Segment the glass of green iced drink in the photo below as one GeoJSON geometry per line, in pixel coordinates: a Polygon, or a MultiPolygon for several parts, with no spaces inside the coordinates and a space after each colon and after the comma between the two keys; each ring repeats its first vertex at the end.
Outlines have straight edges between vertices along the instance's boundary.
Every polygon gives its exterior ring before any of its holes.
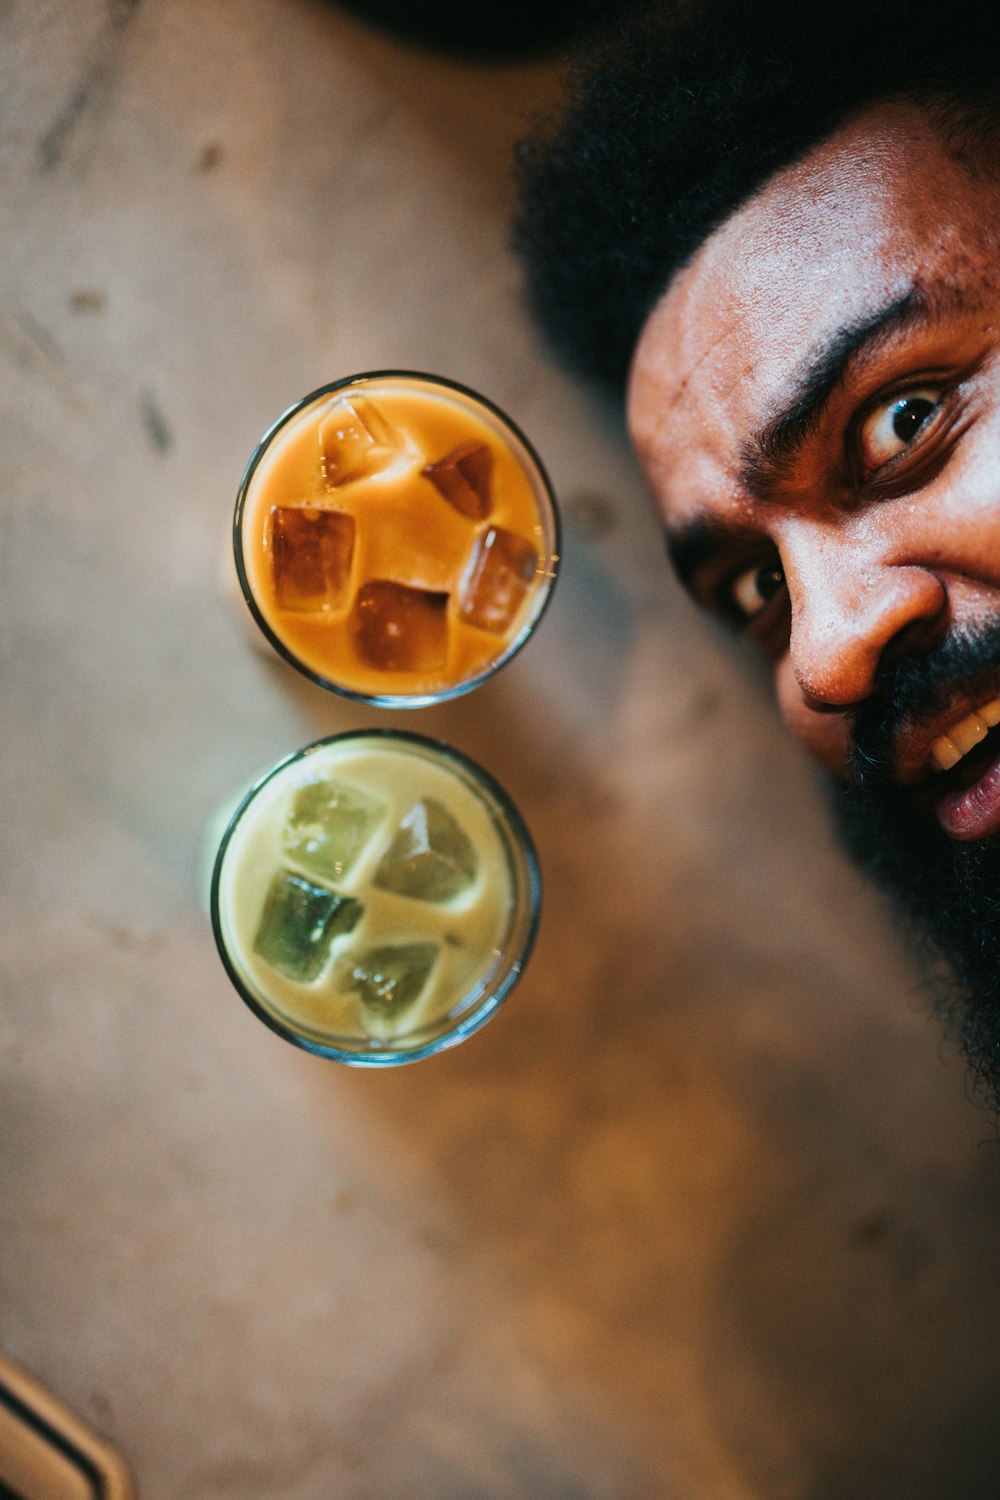
{"type": "Polygon", "coordinates": [[[355,1065],[382,1066],[417,1060],[459,1043],[484,1024],[509,993],[527,961],[538,923],[541,887],[536,853],[524,822],[505,792],[483,769],[453,748],[425,737],[393,730],[366,730],[337,735],[312,744],[274,766],[247,794],[229,823],[216,858],[211,891],[212,927],[223,963],[238,992],[259,1018],[285,1038],[314,1053],[355,1065]]]}

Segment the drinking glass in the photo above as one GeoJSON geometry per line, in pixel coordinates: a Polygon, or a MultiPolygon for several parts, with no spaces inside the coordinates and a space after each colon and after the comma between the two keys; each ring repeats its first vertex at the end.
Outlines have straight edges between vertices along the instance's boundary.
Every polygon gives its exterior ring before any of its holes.
{"type": "Polygon", "coordinates": [[[274,648],[304,675],[325,688],[380,707],[420,707],[467,692],[488,678],[520,649],[536,627],[551,596],[559,561],[559,517],[551,485],[533,446],[510,419],[488,399],[455,382],[419,372],[388,370],[351,376],[324,386],[293,405],[262,438],[248,464],[236,500],[233,536],[238,582],[256,623],[274,648]]]}
{"type": "Polygon", "coordinates": [[[247,794],[229,821],[215,861],[210,898],[212,926],[222,962],[239,994],[255,1014],[282,1037],[314,1053],[358,1066],[385,1066],[422,1059],[467,1039],[493,1015],[517,981],[530,953],[539,919],[541,886],[537,857],[526,825],[508,795],[483,768],[446,743],[393,729],[357,730],[321,739],[277,763],[247,794]]]}

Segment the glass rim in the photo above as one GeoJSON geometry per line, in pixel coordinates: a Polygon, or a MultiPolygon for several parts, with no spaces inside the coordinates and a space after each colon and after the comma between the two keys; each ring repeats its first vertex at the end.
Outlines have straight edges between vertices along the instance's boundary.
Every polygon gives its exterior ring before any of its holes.
{"type": "Polygon", "coordinates": [[[280,656],[310,681],[340,696],[375,707],[403,709],[427,707],[459,697],[482,685],[518,653],[541,622],[553,594],[561,557],[561,517],[551,478],[534,445],[518,425],[500,406],[473,388],[452,379],[428,372],[406,369],[383,369],[361,372],[327,383],[303,396],[284,411],[262,435],[248,461],[239,484],[233,516],[233,547],[237,575],[242,595],[258,628],[280,656]],[[280,638],[262,614],[253,594],[245,566],[243,548],[243,517],[250,486],[267,449],[280,431],[307,407],[338,391],[374,381],[400,379],[419,381],[444,388],[487,409],[510,432],[525,451],[538,476],[551,527],[551,542],[546,573],[537,590],[537,605],[515,637],[475,676],[440,690],[413,694],[369,693],[340,684],[305,664],[280,638]]]}
{"type": "MultiPolygon", "coordinates": [[[[213,937],[224,968],[237,993],[255,1016],[282,1038],[312,1054],[357,1067],[382,1067],[416,1062],[458,1045],[483,1027],[497,1011],[519,979],[533,949],[541,917],[542,881],[536,846],[523,816],[505,788],[479,763],[449,743],[430,736],[392,727],[348,730],[324,736],[282,757],[256,780],[233,810],[219,844],[212,870],[209,905],[213,937]],[[264,787],[289,766],[332,744],[371,739],[402,742],[452,761],[493,799],[511,830],[511,840],[523,862],[523,881],[513,871],[515,892],[512,910],[522,903],[528,916],[519,949],[494,988],[450,1028],[413,1047],[364,1052],[313,1040],[268,1010],[255,995],[229,955],[220,915],[220,890],[226,853],[242,816],[264,787]]],[[[505,934],[505,940],[514,926],[512,920],[505,934]]]]}

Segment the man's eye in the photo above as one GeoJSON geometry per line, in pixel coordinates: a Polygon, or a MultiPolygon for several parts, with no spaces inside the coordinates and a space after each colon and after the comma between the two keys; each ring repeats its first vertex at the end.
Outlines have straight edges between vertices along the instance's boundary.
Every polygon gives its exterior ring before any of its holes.
{"type": "Polygon", "coordinates": [[[866,473],[873,473],[904,450],[939,408],[942,391],[937,387],[921,387],[900,394],[879,405],[865,420],[860,432],[860,453],[862,465],[866,473]]]}
{"type": "Polygon", "coordinates": [[[784,586],[784,573],[779,563],[771,561],[762,565],[756,564],[737,575],[730,585],[731,596],[735,605],[747,620],[753,619],[784,586]]]}

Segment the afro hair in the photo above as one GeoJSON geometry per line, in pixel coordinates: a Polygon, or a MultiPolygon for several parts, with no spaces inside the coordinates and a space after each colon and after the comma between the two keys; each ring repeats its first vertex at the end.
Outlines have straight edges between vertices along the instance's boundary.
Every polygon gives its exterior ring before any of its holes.
{"type": "Polygon", "coordinates": [[[563,106],[517,147],[520,195],[513,242],[525,265],[529,305],[557,351],[572,368],[621,394],[637,338],[656,299],[711,232],[779,170],[803,156],[847,118],[878,102],[900,97],[925,102],[959,152],[996,170],[1000,112],[1000,7],[983,0],[905,0],[846,0],[813,6],[794,0],[662,0],[592,39],[568,69],[563,106]]]}

